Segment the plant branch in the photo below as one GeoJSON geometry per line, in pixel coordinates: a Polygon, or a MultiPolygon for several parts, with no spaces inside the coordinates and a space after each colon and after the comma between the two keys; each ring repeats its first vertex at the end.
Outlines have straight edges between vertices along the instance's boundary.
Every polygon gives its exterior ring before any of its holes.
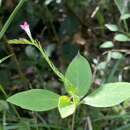
{"type": "Polygon", "coordinates": [[[75,111],[72,117],[72,123],[71,130],[74,130],[75,126],[75,123],[76,111],[75,111]]]}

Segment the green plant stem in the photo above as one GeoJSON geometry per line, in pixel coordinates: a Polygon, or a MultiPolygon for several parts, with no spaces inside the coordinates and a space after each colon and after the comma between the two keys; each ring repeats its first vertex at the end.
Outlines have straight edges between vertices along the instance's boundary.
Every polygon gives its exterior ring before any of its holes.
{"type": "Polygon", "coordinates": [[[27,0],[21,0],[16,7],[6,22],[2,28],[2,30],[0,32],[0,38],[1,40],[3,36],[7,30],[13,20],[19,11],[22,7],[23,5],[27,0]]]}
{"type": "Polygon", "coordinates": [[[7,93],[5,91],[1,85],[0,86],[0,91],[5,95],[3,96],[8,97],[7,93]]]}
{"type": "Polygon", "coordinates": [[[36,114],[33,112],[32,115],[33,116],[36,127],[36,130],[38,130],[38,124],[37,126],[38,123],[36,114]]]}
{"type": "Polygon", "coordinates": [[[45,59],[49,65],[50,67],[59,78],[63,81],[65,80],[65,79],[64,75],[60,72],[59,71],[50,60],[48,56],[45,51],[45,49],[44,51],[40,44],[39,41],[37,45],[37,43],[33,43],[34,46],[40,51],[42,55],[45,59]]]}
{"type": "Polygon", "coordinates": [[[72,117],[72,121],[71,130],[74,130],[75,128],[75,121],[76,113],[75,111],[72,117]]]}
{"type": "MultiPolygon", "coordinates": [[[[46,52],[42,47],[39,41],[35,41],[33,40],[31,45],[35,46],[35,47],[39,50],[43,57],[46,61],[50,67],[53,71],[59,78],[64,84],[65,85],[73,87],[72,83],[58,70],[56,66],[55,68],[55,66],[51,61],[48,56],[46,52]]],[[[71,96],[71,93],[70,94],[71,96]]]]}

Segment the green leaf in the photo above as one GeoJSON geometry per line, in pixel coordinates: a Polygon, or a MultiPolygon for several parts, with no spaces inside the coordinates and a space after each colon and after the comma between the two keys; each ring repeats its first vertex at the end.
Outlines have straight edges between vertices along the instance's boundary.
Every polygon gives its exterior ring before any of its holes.
{"type": "Polygon", "coordinates": [[[28,44],[32,45],[32,43],[26,39],[22,38],[18,39],[8,40],[8,43],[11,44],[28,44]]]}
{"type": "Polygon", "coordinates": [[[39,89],[34,89],[30,90],[18,93],[8,98],[7,101],[22,108],[34,111],[45,111],[50,110],[57,107],[58,105],[59,95],[58,95],[55,93],[47,90],[39,89]]]}
{"type": "Polygon", "coordinates": [[[123,57],[122,53],[118,52],[112,52],[111,55],[112,58],[115,59],[121,59],[123,57]]]}
{"type": "Polygon", "coordinates": [[[78,54],[72,61],[69,66],[65,75],[65,76],[74,86],[72,87],[68,85],[65,85],[67,91],[71,94],[71,93],[74,94],[75,94],[82,97],[83,96],[87,93],[91,85],[92,81],[92,74],[90,66],[87,60],[82,56],[78,53],[78,54]],[[75,88],[76,92],[75,93],[71,91],[75,88]]]}
{"type": "Polygon", "coordinates": [[[95,107],[109,107],[114,106],[119,104],[125,100],[128,100],[126,99],[130,98],[130,83],[124,82],[118,82],[116,83],[111,83],[105,84],[101,87],[99,88],[94,92],[83,99],[84,103],[85,104],[95,107]]]}
{"type": "Polygon", "coordinates": [[[119,30],[117,25],[113,24],[105,24],[105,25],[110,31],[115,32],[119,30]]]}
{"type": "Polygon", "coordinates": [[[61,96],[59,99],[58,107],[60,114],[62,118],[65,118],[71,115],[75,112],[76,107],[74,103],[71,101],[70,97],[66,96],[61,96]]]}
{"type": "Polygon", "coordinates": [[[100,45],[100,48],[113,48],[114,46],[112,41],[108,41],[104,42],[104,43],[100,45]]]}
{"type": "Polygon", "coordinates": [[[128,14],[125,14],[121,16],[121,20],[125,20],[129,18],[130,18],[130,14],[126,13],[128,14]]]}
{"type": "Polygon", "coordinates": [[[128,12],[128,2],[126,7],[126,3],[128,1],[122,0],[114,0],[116,5],[117,5],[118,8],[120,12],[121,16],[128,12]]]}
{"type": "Polygon", "coordinates": [[[117,34],[114,38],[115,40],[121,42],[125,42],[130,41],[130,40],[126,35],[122,34],[117,34]]]}

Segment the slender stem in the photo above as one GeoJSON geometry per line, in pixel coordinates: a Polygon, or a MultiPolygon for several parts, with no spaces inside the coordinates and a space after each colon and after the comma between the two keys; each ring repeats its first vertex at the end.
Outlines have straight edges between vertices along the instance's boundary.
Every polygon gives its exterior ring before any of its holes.
{"type": "Polygon", "coordinates": [[[75,126],[75,121],[76,113],[75,111],[72,117],[72,121],[71,130],[74,130],[75,126]]]}
{"type": "Polygon", "coordinates": [[[27,0],[21,0],[16,7],[6,22],[3,27],[1,31],[0,32],[0,39],[1,39],[7,30],[11,23],[15,17],[16,15],[19,11],[23,5],[27,0]]]}
{"type": "Polygon", "coordinates": [[[8,97],[7,93],[5,91],[1,85],[0,86],[0,91],[5,95],[3,96],[8,97]]]}
{"type": "Polygon", "coordinates": [[[38,44],[33,43],[34,46],[41,52],[42,56],[43,56],[50,67],[59,78],[63,81],[65,80],[65,79],[64,75],[60,72],[50,60],[44,49],[42,48],[39,42],[38,43],[38,44]]]}

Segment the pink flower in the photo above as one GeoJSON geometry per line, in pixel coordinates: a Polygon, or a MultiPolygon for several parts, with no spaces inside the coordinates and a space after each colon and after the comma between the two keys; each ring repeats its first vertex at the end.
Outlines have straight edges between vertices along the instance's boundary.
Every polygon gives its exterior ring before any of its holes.
{"type": "Polygon", "coordinates": [[[29,25],[26,20],[23,25],[20,25],[21,28],[25,31],[29,29],[29,25]]]}
{"type": "Polygon", "coordinates": [[[28,24],[26,20],[24,23],[20,25],[21,29],[25,31],[29,37],[31,40],[32,38],[32,36],[30,30],[29,24],[28,24]]]}

